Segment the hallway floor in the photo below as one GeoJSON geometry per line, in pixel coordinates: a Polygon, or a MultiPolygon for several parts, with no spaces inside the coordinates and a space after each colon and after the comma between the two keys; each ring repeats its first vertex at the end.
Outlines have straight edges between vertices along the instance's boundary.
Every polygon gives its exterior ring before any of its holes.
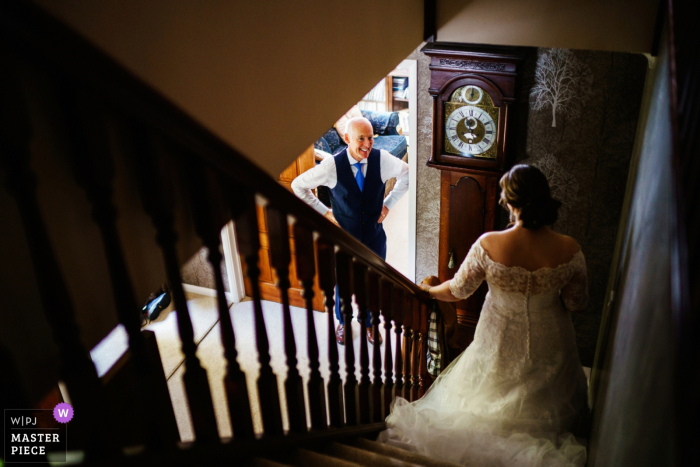
{"type": "MultiPolygon", "coordinates": [[[[220,438],[232,437],[223,383],[225,368],[218,315],[215,298],[187,292],[188,306],[198,347],[197,354],[208,375],[220,438]]],[[[183,385],[184,365],[177,325],[177,316],[171,305],[157,320],[145,327],[155,333],[182,442],[192,441],[194,436],[183,385]]],[[[249,300],[229,306],[235,333],[239,364],[246,374],[255,433],[263,433],[256,383],[259,372],[258,358],[254,336],[253,302],[249,300]]],[[[263,300],[263,313],[270,346],[271,364],[273,372],[277,375],[284,429],[288,428],[284,390],[287,367],[284,351],[282,305],[263,300]]],[[[90,352],[101,377],[127,349],[126,334],[121,324],[90,352]]],[[[297,349],[298,371],[306,383],[309,377],[306,310],[292,306],[291,315],[297,349]]],[[[328,313],[313,312],[314,322],[319,346],[321,375],[327,383],[329,377],[328,348],[328,313]]],[[[360,325],[353,319],[353,342],[355,353],[355,361],[359,363],[360,325]]],[[[338,348],[340,359],[340,377],[345,380],[344,347],[334,343],[338,348]]],[[[382,326],[383,343],[380,348],[382,357],[387,340],[382,326]]],[[[368,345],[371,377],[373,345],[368,345]]],[[[392,356],[395,350],[394,333],[392,329],[392,356]]],[[[585,375],[590,378],[590,369],[584,367],[585,375]]],[[[358,369],[355,378],[361,378],[358,369]]]]}
{"type": "MultiPolygon", "coordinates": [[[[223,384],[225,365],[215,298],[188,293],[188,306],[192,318],[198,349],[197,354],[203,366],[207,371],[215,408],[219,433],[222,438],[231,437],[231,431],[223,384]]],[[[182,441],[191,441],[194,437],[182,381],[184,367],[176,321],[176,310],[146,327],[155,332],[182,441]]],[[[238,361],[242,369],[246,373],[255,433],[263,433],[256,386],[259,368],[254,336],[253,301],[246,301],[229,306],[237,341],[238,361]]],[[[278,379],[284,428],[288,428],[283,386],[287,368],[284,352],[282,306],[278,303],[263,301],[263,314],[270,344],[271,366],[278,379]]],[[[309,381],[306,310],[292,306],[291,313],[297,351],[298,363],[297,367],[304,381],[309,381]]],[[[329,376],[328,361],[328,314],[314,311],[314,320],[320,355],[320,370],[323,378],[327,381],[329,376]]],[[[353,327],[355,358],[359,362],[360,325],[354,320],[353,327]]],[[[338,345],[341,378],[345,379],[344,347],[338,345]]],[[[368,345],[370,360],[371,367],[372,345],[368,345]]],[[[382,356],[385,344],[381,345],[382,356]]],[[[361,377],[358,370],[355,378],[361,377]]]]}

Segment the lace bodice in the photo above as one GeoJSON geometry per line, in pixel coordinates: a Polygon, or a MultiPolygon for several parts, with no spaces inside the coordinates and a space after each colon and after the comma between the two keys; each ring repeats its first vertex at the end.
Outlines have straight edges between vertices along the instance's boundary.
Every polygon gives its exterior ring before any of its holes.
{"type": "Polygon", "coordinates": [[[472,246],[467,256],[452,280],[450,286],[451,292],[457,297],[463,299],[467,298],[478,288],[482,281],[486,280],[489,285],[490,290],[497,289],[501,292],[523,294],[531,296],[547,293],[560,293],[563,304],[568,310],[575,311],[584,309],[588,301],[586,268],[584,256],[580,250],[567,262],[553,268],[542,268],[532,271],[516,266],[509,267],[491,260],[478,239],[472,246]]]}

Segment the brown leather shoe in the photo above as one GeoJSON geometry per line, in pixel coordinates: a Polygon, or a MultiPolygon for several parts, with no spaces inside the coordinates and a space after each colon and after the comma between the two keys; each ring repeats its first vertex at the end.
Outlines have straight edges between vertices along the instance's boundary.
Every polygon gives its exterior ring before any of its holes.
{"type": "Polygon", "coordinates": [[[345,339],[344,332],[344,325],[342,324],[338,324],[335,334],[336,340],[338,344],[343,345],[345,344],[344,339],[345,339]]]}
{"type": "MultiPolygon", "coordinates": [[[[367,339],[369,343],[374,345],[375,343],[375,339],[371,328],[367,327],[369,328],[366,328],[367,339]]],[[[379,345],[381,345],[383,341],[382,337],[380,332],[379,331],[378,336],[379,345]]]]}

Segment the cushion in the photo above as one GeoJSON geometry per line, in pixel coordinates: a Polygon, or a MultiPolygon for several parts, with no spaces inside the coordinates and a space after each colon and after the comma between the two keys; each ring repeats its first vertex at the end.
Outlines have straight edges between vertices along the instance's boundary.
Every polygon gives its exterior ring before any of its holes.
{"type": "Polygon", "coordinates": [[[318,148],[333,154],[340,146],[345,146],[345,144],[338,135],[337,131],[333,128],[331,128],[323,135],[322,139],[324,139],[328,145],[328,149],[318,148]]]}
{"type": "Polygon", "coordinates": [[[342,141],[344,142],[344,138],[345,130],[346,125],[349,120],[356,117],[364,117],[361,111],[357,105],[354,105],[345,115],[338,120],[334,126],[342,141]]]}
{"type": "Polygon", "coordinates": [[[373,149],[382,149],[387,151],[396,157],[401,158],[407,153],[407,144],[406,137],[395,135],[390,136],[381,136],[375,139],[373,149]]]}
{"type": "Polygon", "coordinates": [[[330,153],[331,149],[328,143],[324,137],[320,137],[314,144],[315,151],[316,150],[321,150],[325,152],[330,153]]]}
{"type": "Polygon", "coordinates": [[[379,135],[384,135],[391,116],[392,116],[393,112],[380,112],[374,111],[362,110],[362,115],[370,121],[373,127],[375,133],[379,135]]]}

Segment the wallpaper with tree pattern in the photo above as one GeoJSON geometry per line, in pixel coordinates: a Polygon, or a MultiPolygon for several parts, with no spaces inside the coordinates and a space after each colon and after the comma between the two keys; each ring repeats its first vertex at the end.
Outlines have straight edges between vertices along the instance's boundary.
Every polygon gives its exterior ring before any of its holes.
{"type": "MultiPolygon", "coordinates": [[[[574,237],[582,248],[587,261],[590,299],[588,309],[573,316],[582,363],[589,367],[592,363],[629,169],[647,65],[646,57],[636,54],[556,49],[527,49],[515,117],[516,143],[515,160],[539,167],[549,179],[555,197],[564,203],[554,230],[574,237]]],[[[417,280],[437,272],[437,219],[439,215],[439,172],[424,166],[430,155],[431,145],[424,140],[432,131],[432,98],[425,99],[430,78],[429,59],[417,50],[410,57],[419,61],[419,107],[417,243],[417,280]],[[435,172],[424,178],[423,172],[435,172]]],[[[508,221],[504,214],[501,218],[501,227],[508,221]]]]}

